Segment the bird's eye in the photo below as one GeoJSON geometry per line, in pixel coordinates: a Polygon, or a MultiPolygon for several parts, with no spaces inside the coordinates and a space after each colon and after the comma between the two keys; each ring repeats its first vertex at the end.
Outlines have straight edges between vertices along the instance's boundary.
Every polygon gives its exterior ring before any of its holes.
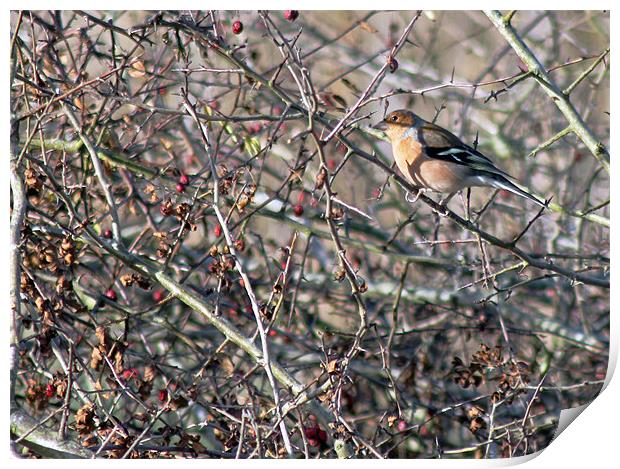
{"type": "Polygon", "coordinates": [[[396,116],[392,116],[391,119],[391,121],[396,122],[398,119],[398,117],[396,116]]]}

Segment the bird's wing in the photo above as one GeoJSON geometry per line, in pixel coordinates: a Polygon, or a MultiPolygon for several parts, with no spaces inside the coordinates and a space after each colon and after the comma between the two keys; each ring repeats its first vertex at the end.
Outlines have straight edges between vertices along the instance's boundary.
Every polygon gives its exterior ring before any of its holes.
{"type": "Polygon", "coordinates": [[[425,123],[421,128],[422,140],[425,144],[426,153],[429,157],[461,165],[467,166],[475,170],[484,171],[506,177],[513,177],[495,166],[492,160],[473,148],[465,144],[456,136],[443,128],[431,123],[425,123]]]}

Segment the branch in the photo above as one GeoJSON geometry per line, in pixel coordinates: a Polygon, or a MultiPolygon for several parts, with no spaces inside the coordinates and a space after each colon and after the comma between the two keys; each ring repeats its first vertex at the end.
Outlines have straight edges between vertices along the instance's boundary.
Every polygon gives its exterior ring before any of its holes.
{"type": "MultiPolygon", "coordinates": [[[[542,260],[534,255],[527,253],[514,245],[513,243],[504,241],[480,229],[475,225],[469,221],[464,219],[444,206],[441,205],[424,194],[420,194],[418,198],[423,201],[435,211],[451,220],[463,228],[473,233],[480,235],[481,238],[495,246],[512,252],[515,256],[524,261],[530,266],[545,270],[555,272],[572,280],[605,288],[610,288],[610,284],[609,280],[601,277],[595,277],[571,271],[553,263],[542,260]]],[[[412,193],[416,193],[418,189],[407,181],[401,176],[395,173],[391,168],[375,157],[361,150],[356,148],[345,138],[341,138],[342,142],[350,148],[355,148],[355,152],[363,158],[378,166],[393,177],[399,184],[412,193]]]]}
{"type": "MultiPolygon", "coordinates": [[[[114,246],[110,244],[104,244],[91,226],[82,223],[82,219],[75,211],[70,199],[55,182],[52,175],[46,166],[35,160],[31,160],[46,175],[55,193],[64,204],[75,219],[84,226],[83,234],[75,237],[96,249],[103,249],[121,261],[128,267],[157,282],[172,295],[205,317],[205,319],[233,343],[248,354],[253,361],[258,364],[265,364],[265,358],[261,350],[232,323],[225,318],[214,314],[204,297],[183,286],[160,270],[158,265],[150,261],[138,257],[125,250],[122,246],[114,246]]],[[[276,380],[289,390],[297,398],[304,399],[308,394],[307,388],[290,374],[282,365],[271,358],[270,368],[276,380]]],[[[316,402],[309,402],[311,409],[326,427],[332,419],[331,414],[324,408],[316,402]]]]}
{"type": "MultiPolygon", "coordinates": [[[[387,60],[362,94],[354,106],[353,106],[330,132],[327,136],[321,139],[322,142],[328,142],[342,130],[348,118],[356,112],[364,102],[364,101],[370,94],[374,92],[387,72],[390,66],[390,60],[387,60]]],[[[414,17],[410,21],[397,41],[389,53],[388,57],[393,59],[405,43],[408,35],[421,14],[419,10],[414,17]]]]}
{"type": "Polygon", "coordinates": [[[101,186],[108,204],[112,220],[112,229],[114,240],[121,246],[122,242],[120,230],[120,223],[116,206],[111,189],[111,185],[108,181],[98,156],[96,149],[86,134],[82,130],[76,116],[67,105],[63,103],[63,109],[74,129],[86,147],[90,155],[96,175],[101,186]]]}
{"type": "Polygon", "coordinates": [[[20,443],[40,455],[47,458],[66,459],[89,458],[93,458],[93,453],[77,443],[70,440],[63,441],[58,439],[56,431],[40,426],[38,421],[30,416],[22,410],[11,411],[10,424],[10,431],[12,436],[19,437],[28,433],[28,434],[20,443]]]}
{"type": "Polygon", "coordinates": [[[581,140],[609,174],[609,160],[610,156],[605,146],[597,139],[569,100],[569,96],[562,91],[550,77],[544,67],[514,29],[508,20],[503,17],[498,10],[486,10],[485,14],[504,38],[512,47],[531,73],[568,121],[571,129],[581,140]]]}
{"type": "Polygon", "coordinates": [[[18,327],[21,316],[21,300],[20,296],[21,290],[20,282],[21,272],[21,263],[20,246],[21,230],[26,210],[26,196],[21,177],[19,173],[17,158],[18,152],[18,123],[14,121],[11,130],[10,165],[10,185],[13,204],[10,222],[10,266],[11,270],[10,285],[11,314],[10,327],[10,400],[11,409],[16,407],[14,394],[17,377],[19,336],[18,327]]]}
{"type": "MultiPolygon", "coordinates": [[[[219,207],[219,183],[216,166],[208,137],[207,130],[196,114],[194,106],[190,104],[188,96],[184,94],[184,106],[200,130],[202,139],[204,144],[204,149],[209,160],[213,182],[213,202],[212,206],[225,237],[226,243],[234,260],[235,266],[243,281],[246,292],[251,304],[252,310],[254,314],[260,338],[262,350],[262,355],[258,360],[258,364],[263,367],[273,392],[274,401],[278,417],[281,417],[281,409],[278,389],[274,377],[269,353],[267,337],[264,326],[262,322],[261,315],[257,300],[249,278],[239,259],[236,249],[225,219],[219,207]]],[[[281,431],[284,444],[288,454],[292,456],[293,452],[285,424],[282,420],[281,427],[281,431]]]]}

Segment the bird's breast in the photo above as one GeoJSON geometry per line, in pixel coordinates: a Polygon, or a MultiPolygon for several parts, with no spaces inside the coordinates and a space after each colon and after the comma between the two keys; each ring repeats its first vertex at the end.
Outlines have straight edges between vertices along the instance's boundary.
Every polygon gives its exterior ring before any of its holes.
{"type": "Polygon", "coordinates": [[[451,193],[459,191],[465,187],[468,174],[466,167],[454,164],[448,164],[443,161],[430,158],[424,153],[422,145],[418,141],[411,137],[400,139],[393,147],[393,151],[396,164],[403,175],[412,183],[417,186],[429,189],[433,191],[444,193],[451,193]]]}

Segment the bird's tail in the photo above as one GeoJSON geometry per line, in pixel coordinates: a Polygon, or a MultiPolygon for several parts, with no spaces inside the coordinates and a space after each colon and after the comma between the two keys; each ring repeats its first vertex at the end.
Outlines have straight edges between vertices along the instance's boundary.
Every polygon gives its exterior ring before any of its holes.
{"type": "Polygon", "coordinates": [[[498,189],[503,189],[525,198],[529,199],[542,207],[547,207],[547,202],[542,201],[525,191],[509,180],[507,178],[500,176],[494,174],[492,178],[487,178],[491,180],[488,180],[489,185],[498,189]]]}

